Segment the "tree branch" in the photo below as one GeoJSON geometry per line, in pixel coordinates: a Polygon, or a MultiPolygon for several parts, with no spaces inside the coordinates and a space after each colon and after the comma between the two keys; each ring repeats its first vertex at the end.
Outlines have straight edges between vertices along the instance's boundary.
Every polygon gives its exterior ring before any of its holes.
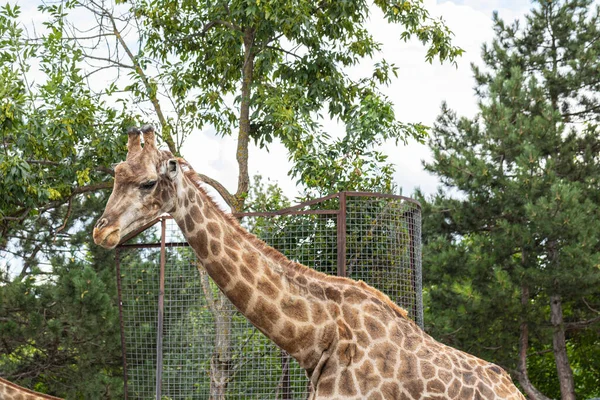
{"type": "Polygon", "coordinates": [[[203,174],[198,173],[197,175],[201,180],[214,188],[231,208],[234,209],[235,202],[235,198],[222,184],[215,180],[203,174]]]}
{"type": "Polygon", "coordinates": [[[600,316],[596,317],[588,320],[572,322],[568,322],[564,323],[565,330],[578,330],[583,329],[595,323],[600,322],[600,316]]]}
{"type": "Polygon", "coordinates": [[[100,183],[77,187],[73,189],[72,194],[73,195],[75,195],[99,190],[110,189],[114,186],[112,181],[107,181],[109,182],[100,182],[100,183]]]}
{"type": "Polygon", "coordinates": [[[85,55],[86,58],[105,62],[113,64],[115,66],[128,69],[135,69],[135,65],[130,65],[124,64],[120,62],[109,58],[93,56],[88,54],[85,55]]]}
{"type": "Polygon", "coordinates": [[[294,57],[301,59],[302,57],[292,52],[279,47],[269,45],[265,45],[263,48],[271,49],[274,50],[279,51],[294,57]]]}
{"type": "Polygon", "coordinates": [[[68,200],[68,206],[66,214],[62,225],[55,231],[54,236],[54,240],[56,240],[56,235],[66,228],[66,226],[72,210],[72,195],[68,200]]]}
{"type": "Polygon", "coordinates": [[[214,20],[205,24],[200,34],[203,35],[207,33],[210,29],[217,25],[222,25],[234,30],[241,32],[242,32],[242,28],[235,24],[231,22],[222,20],[214,20]]]}
{"type": "Polygon", "coordinates": [[[106,10],[103,9],[104,14],[109,18],[112,26],[113,32],[117,39],[117,40],[133,64],[133,68],[139,76],[146,89],[147,94],[152,104],[161,125],[162,131],[162,137],[171,152],[176,155],[178,152],[174,142],[170,134],[170,127],[164,115],[157,97],[156,92],[152,87],[149,80],[141,66],[137,58],[128,47],[117,26],[113,15],[106,10]]]}

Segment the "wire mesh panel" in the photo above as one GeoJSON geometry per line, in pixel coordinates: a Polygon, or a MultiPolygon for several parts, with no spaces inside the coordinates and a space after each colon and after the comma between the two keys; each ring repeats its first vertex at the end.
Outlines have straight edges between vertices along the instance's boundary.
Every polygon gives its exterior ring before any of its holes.
{"type": "Polygon", "coordinates": [[[410,317],[422,326],[421,283],[421,229],[420,210],[417,204],[400,197],[380,197],[361,195],[349,196],[347,197],[346,214],[346,273],[349,278],[363,281],[388,295],[392,301],[406,309],[410,317]]]}
{"type": "MultiPolygon", "coordinates": [[[[337,214],[335,209],[329,213],[319,214],[303,214],[297,213],[292,215],[256,216],[246,216],[244,223],[248,229],[290,259],[331,275],[337,274],[337,247],[336,224],[337,214]]],[[[295,360],[280,350],[273,344],[268,342],[265,347],[268,351],[269,362],[262,365],[254,365],[252,372],[259,381],[263,381],[265,373],[275,379],[271,383],[271,388],[256,394],[249,393],[243,398],[280,399],[306,399],[308,395],[308,381],[304,371],[295,360]]]]}
{"type": "MultiPolygon", "coordinates": [[[[221,293],[200,265],[173,220],[163,221],[164,235],[158,224],[135,239],[138,243],[119,247],[120,284],[127,393],[128,399],[305,399],[308,395],[308,380],[297,362],[279,349],[245,319],[221,293]],[[163,260],[164,292],[161,296],[160,264],[163,260]],[[160,239],[162,235],[162,259],[160,239]]],[[[343,275],[362,280],[384,292],[395,302],[408,310],[411,317],[422,325],[420,269],[420,210],[417,203],[398,196],[382,196],[359,193],[346,193],[272,213],[247,213],[242,221],[245,227],[291,259],[331,275],[343,275]]]]}
{"type": "Polygon", "coordinates": [[[152,249],[119,249],[120,263],[122,267],[120,275],[121,285],[122,323],[125,328],[122,332],[124,342],[127,350],[125,353],[127,362],[126,367],[129,397],[137,399],[150,399],[155,397],[155,391],[157,355],[156,349],[157,337],[157,308],[159,293],[159,253],[152,249]]]}

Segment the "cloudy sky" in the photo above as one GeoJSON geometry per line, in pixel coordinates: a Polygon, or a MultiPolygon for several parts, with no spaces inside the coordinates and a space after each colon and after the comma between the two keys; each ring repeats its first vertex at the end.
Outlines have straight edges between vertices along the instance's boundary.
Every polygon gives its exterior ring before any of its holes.
{"type": "MultiPolygon", "coordinates": [[[[399,38],[401,28],[385,24],[380,14],[374,13],[369,23],[369,29],[383,46],[383,58],[399,67],[399,77],[384,91],[394,102],[398,118],[404,122],[420,122],[431,127],[439,111],[442,101],[447,101],[449,105],[461,115],[472,116],[476,111],[476,103],[472,89],[474,85],[470,67],[471,62],[479,63],[481,45],[493,39],[492,14],[496,9],[505,21],[512,21],[523,16],[531,8],[528,0],[425,0],[425,4],[432,16],[442,16],[454,34],[454,43],[467,51],[458,61],[458,67],[436,63],[432,65],[425,62],[425,47],[418,43],[404,43],[399,38]]],[[[235,137],[221,138],[216,136],[208,129],[189,138],[183,148],[182,154],[196,169],[220,181],[231,191],[235,191],[237,182],[237,165],[235,161],[235,137]]],[[[438,185],[438,181],[422,169],[422,161],[431,158],[426,146],[411,142],[405,146],[387,145],[384,150],[396,166],[395,182],[402,188],[402,194],[410,196],[417,186],[427,193],[433,193],[438,185]]],[[[298,193],[293,182],[287,175],[289,168],[286,150],[277,144],[270,147],[269,154],[254,147],[250,152],[249,167],[251,175],[258,174],[278,182],[289,196],[294,196],[298,193]]],[[[370,73],[370,62],[351,73],[370,73]]],[[[326,126],[333,131],[340,128],[331,123],[326,126]]]]}

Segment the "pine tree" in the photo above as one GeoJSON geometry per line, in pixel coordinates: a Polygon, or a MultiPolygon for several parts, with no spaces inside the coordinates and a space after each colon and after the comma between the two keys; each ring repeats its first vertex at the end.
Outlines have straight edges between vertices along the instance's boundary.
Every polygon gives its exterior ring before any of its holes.
{"type": "Polygon", "coordinates": [[[106,196],[90,196],[73,200],[70,219],[65,226],[65,233],[43,241],[43,249],[49,257],[33,262],[27,274],[22,277],[11,275],[4,276],[0,285],[0,375],[25,386],[43,392],[71,399],[111,399],[122,398],[123,386],[118,314],[114,268],[114,253],[101,249],[93,243],[90,233],[92,225],[103,209],[106,196]]]}
{"type": "Polygon", "coordinates": [[[600,264],[600,185],[599,132],[600,106],[600,9],[587,0],[558,1],[538,0],[522,28],[518,22],[508,25],[494,15],[496,39],[483,49],[484,68],[474,67],[480,111],[474,119],[459,118],[444,104],[430,143],[435,160],[425,167],[440,177],[445,186],[455,191],[454,197],[441,191],[425,204],[426,259],[424,265],[429,288],[427,296],[431,309],[438,310],[431,329],[448,341],[502,364],[510,370],[531,398],[560,397],[564,399],[597,395],[600,378],[598,363],[581,356],[581,350],[598,347],[600,264]],[[555,367],[553,372],[547,361],[551,353],[555,367]]]}

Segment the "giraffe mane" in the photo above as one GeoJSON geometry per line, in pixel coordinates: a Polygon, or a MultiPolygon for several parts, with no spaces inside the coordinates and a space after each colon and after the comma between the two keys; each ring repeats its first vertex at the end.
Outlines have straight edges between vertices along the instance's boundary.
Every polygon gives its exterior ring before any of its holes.
{"type": "Polygon", "coordinates": [[[222,215],[238,233],[248,240],[260,251],[267,256],[272,259],[283,264],[286,264],[297,272],[305,276],[311,277],[331,283],[347,285],[359,288],[367,292],[388,306],[397,316],[409,319],[407,311],[395,303],[385,294],[360,280],[356,281],[349,278],[333,276],[317,271],[302,264],[291,260],[274,248],[270,246],[262,240],[242,227],[238,220],[230,213],[223,211],[216,201],[209,195],[204,187],[204,183],[188,162],[181,158],[177,158],[179,163],[185,176],[200,190],[206,195],[205,197],[210,201],[212,206],[221,212],[222,215]]]}

